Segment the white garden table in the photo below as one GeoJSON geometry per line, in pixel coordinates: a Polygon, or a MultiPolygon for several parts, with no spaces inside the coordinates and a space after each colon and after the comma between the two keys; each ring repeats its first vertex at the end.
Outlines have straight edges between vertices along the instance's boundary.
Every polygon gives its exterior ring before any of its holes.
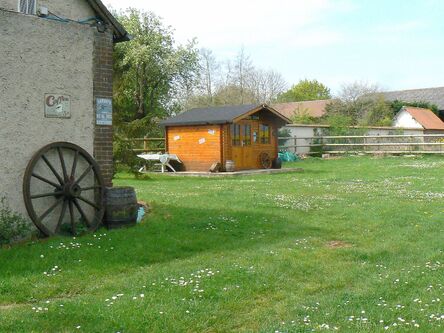
{"type": "MultiPolygon", "coordinates": [[[[143,154],[136,155],[140,158],[150,161],[159,161],[161,165],[161,172],[163,173],[165,172],[165,168],[166,166],[170,168],[173,172],[177,172],[169,162],[172,160],[182,163],[182,162],[176,154],[161,154],[145,153],[143,154]]],[[[143,167],[139,169],[140,172],[144,170],[146,168],[144,167],[143,167]]]]}

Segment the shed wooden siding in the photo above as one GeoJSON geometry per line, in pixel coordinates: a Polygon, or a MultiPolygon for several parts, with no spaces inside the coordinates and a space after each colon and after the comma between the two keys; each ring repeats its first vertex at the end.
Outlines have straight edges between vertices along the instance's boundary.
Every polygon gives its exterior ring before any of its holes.
{"type": "Polygon", "coordinates": [[[166,131],[167,143],[167,151],[171,154],[177,154],[182,161],[185,168],[185,170],[200,171],[208,171],[211,166],[214,162],[221,162],[222,147],[221,140],[221,125],[201,125],[199,126],[177,126],[167,127],[166,131]],[[199,141],[203,139],[206,141],[201,144],[199,141]],[[213,131],[214,134],[209,133],[213,131]]]}

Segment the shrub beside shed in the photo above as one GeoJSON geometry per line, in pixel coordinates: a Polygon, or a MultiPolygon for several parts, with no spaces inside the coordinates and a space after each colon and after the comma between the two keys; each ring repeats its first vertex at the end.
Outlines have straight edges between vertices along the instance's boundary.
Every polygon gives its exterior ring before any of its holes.
{"type": "Polygon", "coordinates": [[[208,171],[214,163],[219,163],[224,167],[227,161],[234,161],[235,170],[260,169],[266,167],[263,162],[263,158],[267,155],[270,160],[277,158],[278,152],[278,129],[291,121],[266,104],[260,105],[250,105],[230,106],[192,109],[164,121],[160,124],[165,127],[166,149],[168,153],[178,155],[184,165],[185,171],[208,171]]]}

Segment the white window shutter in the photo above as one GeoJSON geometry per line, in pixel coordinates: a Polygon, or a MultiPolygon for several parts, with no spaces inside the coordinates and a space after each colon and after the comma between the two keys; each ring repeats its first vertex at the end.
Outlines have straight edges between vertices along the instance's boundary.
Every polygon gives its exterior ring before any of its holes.
{"type": "Polygon", "coordinates": [[[27,0],[19,0],[19,11],[23,13],[26,13],[27,11],[27,0]]]}
{"type": "Polygon", "coordinates": [[[19,8],[19,12],[26,14],[36,14],[36,0],[19,0],[19,4],[18,2],[19,8]]]}

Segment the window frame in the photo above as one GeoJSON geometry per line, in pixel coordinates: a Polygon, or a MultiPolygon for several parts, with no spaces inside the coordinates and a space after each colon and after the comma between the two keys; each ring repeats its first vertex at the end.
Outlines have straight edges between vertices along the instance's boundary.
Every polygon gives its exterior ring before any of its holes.
{"type": "Polygon", "coordinates": [[[247,123],[249,124],[243,124],[242,129],[242,140],[243,146],[251,146],[252,144],[252,138],[251,140],[252,132],[252,128],[251,124],[247,123]],[[247,133],[247,127],[248,129],[248,136],[247,133]]]}
{"type": "Polygon", "coordinates": [[[241,134],[241,125],[239,124],[230,124],[231,141],[231,145],[234,146],[241,146],[242,137],[241,134]]]}
{"type": "Polygon", "coordinates": [[[259,143],[262,144],[271,144],[271,125],[266,123],[260,123],[259,128],[259,143]],[[266,129],[268,130],[264,130],[264,127],[268,128],[266,129]]]}

